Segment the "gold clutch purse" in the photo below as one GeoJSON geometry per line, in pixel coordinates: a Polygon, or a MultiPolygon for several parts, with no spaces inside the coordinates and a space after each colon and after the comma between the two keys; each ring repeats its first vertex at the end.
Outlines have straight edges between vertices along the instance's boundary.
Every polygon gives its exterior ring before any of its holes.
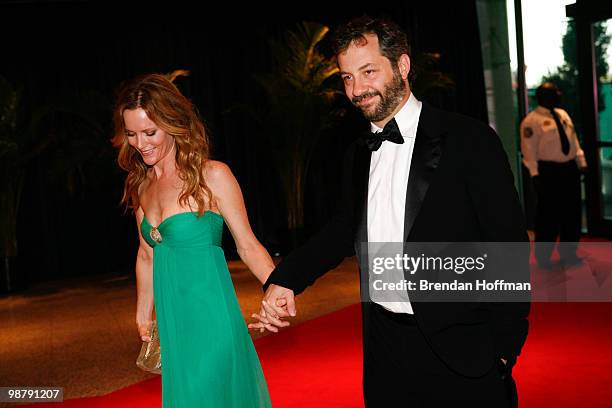
{"type": "Polygon", "coordinates": [[[136,365],[143,370],[152,373],[161,374],[161,355],[159,339],[156,320],[154,320],[150,330],[150,335],[151,341],[149,342],[143,341],[140,352],[136,361],[136,365]]]}

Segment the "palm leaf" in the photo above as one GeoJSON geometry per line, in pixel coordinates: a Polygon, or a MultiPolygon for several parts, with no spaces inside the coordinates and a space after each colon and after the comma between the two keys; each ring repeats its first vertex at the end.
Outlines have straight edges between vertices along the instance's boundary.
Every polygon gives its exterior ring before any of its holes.
{"type": "Polygon", "coordinates": [[[293,30],[286,32],[283,40],[269,40],[269,46],[274,59],[274,68],[271,72],[255,75],[255,79],[267,94],[267,111],[259,122],[268,126],[263,132],[269,139],[273,157],[282,182],[288,209],[288,224],[291,229],[303,226],[303,206],[305,182],[312,154],[323,130],[329,127],[336,117],[336,111],[331,108],[335,98],[341,93],[330,82],[338,70],[334,60],[323,55],[318,47],[329,31],[328,27],[314,22],[302,22],[293,30]]]}

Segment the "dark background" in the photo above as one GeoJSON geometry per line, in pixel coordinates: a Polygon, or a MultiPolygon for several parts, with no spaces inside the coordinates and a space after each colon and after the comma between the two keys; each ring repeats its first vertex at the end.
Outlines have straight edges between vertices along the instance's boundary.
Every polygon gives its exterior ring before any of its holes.
{"type": "MultiPolygon", "coordinates": [[[[61,99],[85,104],[102,126],[94,154],[90,154],[70,181],[50,176],[50,169],[73,151],[64,149],[61,143],[47,150],[30,163],[19,216],[19,266],[31,282],[64,276],[116,271],[132,271],[138,242],[134,217],[119,206],[124,175],[115,163],[115,154],[108,141],[112,137],[110,119],[114,92],[121,82],[139,74],[187,69],[192,75],[177,79],[176,84],[196,105],[210,130],[215,159],[223,161],[230,166],[242,187],[251,223],[258,238],[272,252],[285,253],[289,248],[285,222],[286,216],[280,184],[267,151],[266,139],[248,117],[227,111],[239,103],[265,103],[265,93],[253,78],[253,73],[270,71],[271,60],[267,39],[277,38],[301,21],[315,21],[333,28],[348,18],[365,14],[391,17],[409,33],[414,52],[437,52],[442,56],[439,68],[453,78],[457,86],[423,99],[439,107],[471,116],[486,122],[486,105],[476,10],[474,1],[438,2],[414,2],[396,1],[362,7],[342,2],[315,3],[297,2],[251,6],[240,3],[208,4],[123,5],[82,2],[0,2],[0,39],[2,46],[0,73],[12,83],[23,87],[24,102],[29,109],[61,99]]],[[[306,194],[306,236],[318,229],[333,212],[340,158],[345,147],[357,135],[365,120],[343,100],[349,110],[343,122],[321,139],[311,166],[306,194]]],[[[228,258],[236,257],[231,236],[226,232],[224,244],[228,258]]]]}

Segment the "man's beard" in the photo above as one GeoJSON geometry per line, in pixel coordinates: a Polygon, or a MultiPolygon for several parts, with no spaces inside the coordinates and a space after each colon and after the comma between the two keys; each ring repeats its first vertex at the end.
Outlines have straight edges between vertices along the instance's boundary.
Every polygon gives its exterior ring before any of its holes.
{"type": "Polygon", "coordinates": [[[406,85],[402,79],[398,71],[394,70],[394,74],[392,80],[387,84],[385,86],[382,93],[377,91],[364,93],[363,95],[353,97],[351,102],[361,110],[367,120],[374,122],[379,122],[391,115],[401,101],[406,91],[406,85]],[[362,107],[358,104],[363,98],[379,96],[380,100],[373,111],[366,111],[366,107],[362,107]]]}

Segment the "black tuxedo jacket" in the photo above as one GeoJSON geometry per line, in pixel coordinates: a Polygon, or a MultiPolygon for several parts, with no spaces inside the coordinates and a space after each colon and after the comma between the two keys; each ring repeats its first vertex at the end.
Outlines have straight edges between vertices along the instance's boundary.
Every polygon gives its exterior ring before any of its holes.
{"type": "MultiPolygon", "coordinates": [[[[524,220],[507,157],[495,132],[487,125],[466,117],[442,111],[423,103],[416,136],[407,188],[404,239],[409,242],[528,242],[524,220]]],[[[419,326],[433,349],[449,368],[465,376],[479,376],[487,372],[500,357],[506,358],[513,364],[527,336],[529,303],[448,303],[414,302],[412,306],[419,326]]],[[[367,242],[367,194],[371,153],[366,147],[361,138],[350,145],[345,157],[341,208],[337,215],[317,234],[304,245],[286,256],[269,277],[263,289],[272,283],[289,288],[298,294],[323,274],[339,265],[344,258],[360,252],[361,242],[367,242]]],[[[371,304],[362,303],[364,332],[367,332],[371,304]]],[[[528,252],[516,262],[522,269],[516,273],[528,273],[528,252]]],[[[359,265],[363,274],[368,265],[359,265]]],[[[367,348],[367,337],[363,346],[367,348]]]]}

